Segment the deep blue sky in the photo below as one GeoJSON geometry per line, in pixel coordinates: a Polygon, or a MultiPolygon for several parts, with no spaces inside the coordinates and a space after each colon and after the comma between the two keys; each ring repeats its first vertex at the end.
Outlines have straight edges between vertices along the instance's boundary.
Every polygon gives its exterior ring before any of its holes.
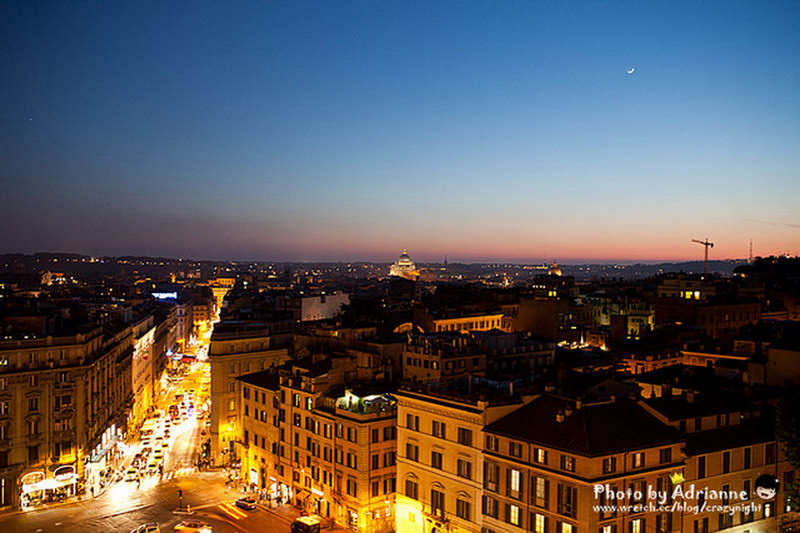
{"type": "Polygon", "coordinates": [[[389,260],[405,247],[415,259],[485,260],[680,259],[702,257],[702,248],[689,241],[707,236],[717,244],[711,257],[744,257],[751,237],[758,255],[800,250],[800,2],[183,2],[4,2],[0,6],[0,175],[3,197],[0,219],[0,251],[72,251],[99,254],[152,254],[200,258],[389,260]]]}

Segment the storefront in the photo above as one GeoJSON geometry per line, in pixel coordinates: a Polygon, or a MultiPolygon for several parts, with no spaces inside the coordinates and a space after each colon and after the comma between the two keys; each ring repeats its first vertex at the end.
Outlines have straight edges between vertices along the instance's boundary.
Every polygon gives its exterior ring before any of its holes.
{"type": "Polygon", "coordinates": [[[99,443],[87,458],[84,475],[86,480],[86,490],[93,494],[98,494],[108,483],[112,481],[117,467],[128,450],[128,446],[124,443],[122,430],[113,423],[103,434],[99,443]]]}
{"type": "Polygon", "coordinates": [[[279,481],[275,477],[270,477],[270,484],[268,488],[268,495],[270,503],[274,503],[276,505],[282,505],[291,502],[293,497],[293,491],[289,486],[279,481]]]}
{"type": "Polygon", "coordinates": [[[62,500],[76,495],[78,491],[78,479],[74,465],[62,465],[55,468],[52,477],[48,477],[44,471],[35,471],[25,474],[20,480],[20,503],[23,510],[30,509],[46,503],[62,500]]]}

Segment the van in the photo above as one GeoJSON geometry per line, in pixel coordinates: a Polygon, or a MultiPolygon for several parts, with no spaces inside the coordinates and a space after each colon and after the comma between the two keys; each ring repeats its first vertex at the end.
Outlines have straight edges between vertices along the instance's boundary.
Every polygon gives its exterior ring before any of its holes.
{"type": "Polygon", "coordinates": [[[313,515],[309,516],[304,516],[297,519],[291,524],[291,533],[320,533],[322,519],[317,515],[313,515]]]}

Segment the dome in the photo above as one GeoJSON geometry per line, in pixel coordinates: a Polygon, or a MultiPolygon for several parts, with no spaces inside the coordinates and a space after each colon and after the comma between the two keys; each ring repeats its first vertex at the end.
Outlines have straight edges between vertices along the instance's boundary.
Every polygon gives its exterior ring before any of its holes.
{"type": "Polygon", "coordinates": [[[392,264],[389,271],[389,275],[411,279],[416,279],[419,275],[413,262],[407,253],[408,252],[404,249],[397,261],[392,264]]]}
{"type": "Polygon", "coordinates": [[[553,264],[550,268],[548,272],[549,275],[560,276],[562,276],[562,272],[560,268],[559,269],[555,260],[553,264]]]}

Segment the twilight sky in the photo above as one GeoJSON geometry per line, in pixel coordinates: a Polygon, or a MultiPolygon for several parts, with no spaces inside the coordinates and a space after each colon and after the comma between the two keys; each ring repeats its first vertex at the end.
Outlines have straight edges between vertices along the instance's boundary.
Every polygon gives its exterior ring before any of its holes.
{"type": "Polygon", "coordinates": [[[711,258],[746,257],[751,237],[757,256],[800,250],[800,2],[783,2],[538,2],[288,1],[272,2],[46,2],[5,0],[0,11],[0,252],[66,251],[114,255],[131,254],[220,259],[303,260],[392,260],[406,247],[414,260],[483,261],[702,259],[703,249],[689,240],[707,237],[716,243],[711,258]]]}

